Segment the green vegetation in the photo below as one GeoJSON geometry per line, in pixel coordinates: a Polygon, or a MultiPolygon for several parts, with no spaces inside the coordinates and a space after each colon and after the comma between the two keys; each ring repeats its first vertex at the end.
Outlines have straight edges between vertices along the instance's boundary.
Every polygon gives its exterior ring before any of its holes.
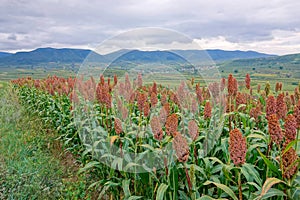
{"type": "Polygon", "coordinates": [[[299,84],[300,76],[300,54],[294,54],[292,55],[281,56],[275,57],[264,58],[250,59],[243,59],[225,62],[220,64],[220,71],[222,71],[222,76],[226,77],[228,73],[233,73],[238,79],[242,81],[246,73],[249,73],[251,76],[253,84],[253,87],[259,84],[263,86],[266,81],[269,81],[273,86],[277,82],[283,82],[283,90],[288,91],[293,91],[294,87],[299,84]]]}
{"type": "MultiPolygon", "coordinates": [[[[300,105],[296,101],[288,103],[273,103],[280,100],[281,93],[280,89],[275,90],[270,89],[276,100],[272,102],[273,97],[266,95],[264,90],[250,94],[250,78],[246,83],[246,89],[243,85],[238,89],[235,77],[229,76],[227,82],[228,91],[226,111],[221,129],[220,137],[216,135],[216,130],[211,128],[219,125],[219,112],[222,108],[215,104],[213,108],[209,105],[215,101],[207,95],[208,89],[197,86],[190,91],[184,89],[185,83],[181,83],[177,90],[158,87],[154,84],[143,87],[141,83],[141,77],[137,77],[139,84],[134,87],[127,78],[126,90],[116,88],[121,82],[106,81],[102,76],[99,83],[94,83],[93,79],[79,80],[79,88],[74,88],[74,80],[55,77],[49,77],[45,80],[20,79],[14,81],[14,87],[22,106],[58,132],[64,145],[76,155],[82,164],[80,174],[93,177],[90,182],[85,182],[84,186],[89,185],[96,198],[115,199],[225,199],[298,199],[300,195],[299,150],[299,135],[295,136],[300,117],[300,105]],[[172,156],[165,157],[166,161],[157,162],[158,168],[150,168],[142,162],[146,160],[158,159],[162,152],[168,145],[172,145],[166,150],[178,158],[172,161],[172,156]],[[126,155],[129,152],[138,154],[138,160],[126,155]],[[197,99],[193,109],[185,103],[197,99]],[[147,112],[146,104],[150,104],[151,113],[147,112]],[[114,91],[119,91],[118,96],[114,96],[114,91]],[[189,123],[193,121],[194,127],[190,127],[189,123]],[[111,146],[118,148],[111,152],[111,146]],[[135,170],[143,170],[136,174],[135,170]],[[108,161],[108,166],[102,162],[108,161]],[[146,154],[152,152],[151,157],[146,154]],[[135,93],[134,99],[130,98],[135,93]],[[296,119],[296,123],[291,122],[296,119]]],[[[216,92],[220,85],[213,84],[208,86],[211,92],[216,92]]],[[[296,100],[300,99],[300,94],[294,93],[296,100]]],[[[81,192],[90,191],[84,188],[81,192]]]]}
{"type": "Polygon", "coordinates": [[[0,82],[0,174],[0,199],[68,199],[87,198],[92,195],[88,193],[87,186],[87,179],[82,176],[78,176],[77,173],[79,166],[73,155],[67,151],[63,149],[61,142],[57,138],[57,132],[44,125],[39,118],[28,113],[20,104],[14,90],[4,82],[0,82]]]}

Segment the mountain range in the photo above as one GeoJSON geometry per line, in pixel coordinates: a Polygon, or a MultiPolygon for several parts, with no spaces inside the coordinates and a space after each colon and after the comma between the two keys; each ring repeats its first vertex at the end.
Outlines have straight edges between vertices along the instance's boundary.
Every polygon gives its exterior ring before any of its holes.
{"type": "Polygon", "coordinates": [[[0,52],[0,67],[7,66],[13,67],[26,66],[39,66],[46,65],[50,63],[59,65],[81,63],[88,57],[89,62],[109,63],[113,63],[116,65],[122,65],[132,63],[177,63],[181,64],[187,62],[198,63],[204,60],[210,61],[212,59],[215,63],[242,59],[265,58],[276,57],[276,55],[265,54],[253,51],[241,51],[211,50],[182,50],[160,51],[150,51],[132,50],[124,49],[103,55],[97,53],[91,50],[85,49],[76,49],[66,48],[58,49],[48,47],[50,48],[39,48],[32,51],[24,52],[19,52],[12,54],[5,52],[0,52]]]}

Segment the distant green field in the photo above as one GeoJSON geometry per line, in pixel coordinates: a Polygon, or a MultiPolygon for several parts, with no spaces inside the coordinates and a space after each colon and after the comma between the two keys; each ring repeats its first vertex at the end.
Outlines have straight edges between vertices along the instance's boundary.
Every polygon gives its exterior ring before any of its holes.
{"type": "MultiPolygon", "coordinates": [[[[268,80],[273,88],[277,82],[283,82],[283,90],[288,91],[293,91],[295,87],[299,84],[300,78],[300,66],[293,64],[283,66],[277,65],[270,66],[266,64],[259,66],[249,63],[245,66],[232,65],[224,63],[219,66],[219,70],[221,77],[227,78],[229,73],[231,73],[237,78],[240,83],[243,83],[246,74],[250,73],[252,81],[252,86],[255,90],[260,83],[262,90],[268,80]]],[[[49,76],[55,75],[63,77],[75,77],[77,73],[68,69],[67,70],[58,68],[50,69],[38,68],[34,69],[16,68],[10,68],[0,68],[0,80],[5,82],[22,77],[32,77],[36,79],[41,79],[49,76]]],[[[151,82],[154,80],[159,84],[168,85],[171,87],[177,85],[182,80],[189,80],[193,77],[195,78],[195,82],[200,82],[202,86],[211,81],[220,81],[217,79],[203,79],[198,73],[194,74],[187,72],[176,72],[176,70],[171,72],[154,74],[150,75],[146,73],[142,75],[145,77],[145,82],[151,82]]],[[[93,76],[97,79],[104,68],[92,67],[87,70],[81,69],[79,70],[79,74],[84,74],[87,76],[93,76]]],[[[105,71],[105,76],[109,76],[112,77],[115,73],[119,78],[124,77],[125,70],[119,69],[111,69],[105,71]]]]}
{"type": "Polygon", "coordinates": [[[44,78],[50,75],[55,75],[64,77],[68,77],[70,76],[74,77],[76,74],[72,71],[61,69],[46,70],[44,69],[39,68],[37,69],[31,69],[5,68],[0,68],[0,81],[8,81],[19,78],[26,77],[32,77],[38,79],[44,78]]]}

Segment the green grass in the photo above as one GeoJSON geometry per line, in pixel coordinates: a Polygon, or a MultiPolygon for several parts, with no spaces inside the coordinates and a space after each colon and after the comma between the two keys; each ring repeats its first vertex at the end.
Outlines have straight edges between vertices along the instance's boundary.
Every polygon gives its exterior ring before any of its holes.
{"type": "Polygon", "coordinates": [[[70,76],[74,77],[76,74],[74,71],[62,69],[56,69],[58,68],[51,69],[37,68],[33,69],[21,68],[14,68],[4,67],[0,67],[0,81],[8,81],[14,79],[25,77],[30,77],[28,76],[38,79],[46,78],[49,75],[58,75],[64,77],[70,77],[70,76]]]}
{"type": "Polygon", "coordinates": [[[58,197],[61,192],[60,178],[62,174],[59,164],[59,160],[52,157],[47,150],[47,138],[38,132],[38,123],[32,122],[28,124],[28,117],[23,115],[21,109],[13,95],[7,96],[8,91],[3,89],[2,88],[1,103],[1,129],[0,149],[1,167],[1,197],[6,199],[33,199],[49,197],[58,197]]]}
{"type": "Polygon", "coordinates": [[[88,198],[85,177],[81,176],[77,176],[78,166],[75,160],[70,153],[65,153],[58,142],[56,133],[45,128],[43,124],[37,119],[27,114],[19,104],[17,99],[10,87],[0,82],[4,86],[0,88],[0,199],[84,199],[88,198]]]}

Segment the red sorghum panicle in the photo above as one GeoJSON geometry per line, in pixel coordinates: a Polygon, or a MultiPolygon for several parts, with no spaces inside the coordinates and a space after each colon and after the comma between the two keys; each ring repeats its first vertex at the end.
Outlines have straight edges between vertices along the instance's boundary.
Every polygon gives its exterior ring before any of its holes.
{"type": "Polygon", "coordinates": [[[224,91],[226,83],[226,79],[224,78],[222,78],[220,84],[220,90],[221,92],[224,91]]]}
{"type": "Polygon", "coordinates": [[[211,113],[212,109],[209,101],[207,101],[205,105],[204,112],[204,119],[207,119],[211,117],[211,113]]]}
{"type": "Polygon", "coordinates": [[[284,94],[282,93],[277,96],[276,105],[277,105],[276,110],[278,118],[279,119],[284,119],[286,115],[287,111],[287,107],[284,101],[284,94]]]}
{"type": "Polygon", "coordinates": [[[211,94],[213,97],[217,97],[219,95],[220,91],[220,87],[219,83],[215,82],[214,83],[210,83],[208,86],[208,89],[211,94]]]}
{"type": "Polygon", "coordinates": [[[163,105],[167,103],[167,98],[166,94],[162,94],[161,97],[161,105],[163,105]]]}
{"type": "Polygon", "coordinates": [[[174,135],[173,144],[173,148],[175,149],[176,155],[180,163],[181,162],[186,162],[188,160],[189,154],[189,147],[187,142],[185,138],[178,132],[177,131],[174,135]]]}
{"type": "Polygon", "coordinates": [[[155,107],[158,102],[158,99],[156,93],[152,92],[150,97],[151,107],[155,107]]]}
{"type": "Polygon", "coordinates": [[[292,105],[295,105],[296,103],[295,98],[293,94],[291,94],[290,97],[292,105]]]}
{"type": "Polygon", "coordinates": [[[275,92],[278,92],[279,90],[279,82],[277,82],[276,81],[275,92]]]}
{"type": "Polygon", "coordinates": [[[178,122],[178,118],[176,114],[174,113],[170,115],[167,118],[165,126],[167,135],[171,135],[175,134],[176,130],[177,132],[178,122]]]}
{"type": "Polygon", "coordinates": [[[170,95],[170,100],[176,104],[176,105],[180,106],[179,100],[177,96],[177,95],[172,92],[170,95]]]}
{"type": "Polygon", "coordinates": [[[298,130],[299,128],[300,130],[300,101],[299,99],[298,103],[294,108],[294,113],[293,114],[296,120],[298,130]]]}
{"type": "Polygon", "coordinates": [[[261,87],[261,85],[259,83],[257,86],[257,93],[260,93],[261,87]]]}
{"type": "Polygon", "coordinates": [[[239,129],[235,129],[231,131],[230,132],[229,144],[230,158],[235,163],[233,164],[237,166],[245,163],[246,152],[247,152],[246,140],[243,136],[239,129]]]}
{"type": "Polygon", "coordinates": [[[183,104],[186,99],[187,94],[186,85],[184,81],[182,81],[178,87],[176,94],[177,97],[181,105],[183,104]]]}
{"type": "Polygon", "coordinates": [[[275,114],[277,113],[276,108],[277,107],[276,100],[274,96],[268,96],[266,106],[266,117],[268,118],[270,115],[275,114]]]}
{"type": "Polygon", "coordinates": [[[250,111],[250,117],[252,117],[256,119],[254,120],[258,120],[258,116],[262,115],[261,114],[261,105],[259,101],[256,105],[256,107],[252,108],[250,111]]]}
{"type": "Polygon", "coordinates": [[[232,74],[229,74],[227,83],[228,83],[227,87],[228,93],[231,97],[232,96],[234,92],[234,78],[232,74]]]}
{"type": "Polygon", "coordinates": [[[118,118],[115,118],[114,125],[116,133],[117,134],[121,134],[123,131],[122,125],[122,121],[118,118]]]}
{"type": "MultiPolygon", "coordinates": [[[[243,93],[238,92],[236,96],[236,110],[241,104],[245,104],[246,106],[247,102],[246,95],[243,93]]],[[[245,107],[244,107],[239,110],[245,110],[245,107]]]]}
{"type": "Polygon", "coordinates": [[[290,148],[284,155],[283,153],[282,159],[283,167],[284,175],[283,173],[284,178],[290,179],[291,178],[298,172],[297,167],[298,169],[298,163],[296,161],[298,160],[298,156],[296,152],[293,148],[290,148]]]}
{"type": "Polygon", "coordinates": [[[191,112],[194,114],[196,114],[198,110],[198,104],[196,100],[194,99],[192,99],[191,106],[191,112]]]}
{"type": "Polygon", "coordinates": [[[147,97],[145,93],[143,93],[139,92],[137,96],[137,102],[139,111],[142,112],[144,107],[145,101],[146,103],[147,97]]]}
{"type": "Polygon", "coordinates": [[[100,84],[103,85],[104,85],[105,81],[105,79],[102,73],[100,76],[100,84]]]}
{"type": "Polygon", "coordinates": [[[73,90],[70,95],[70,100],[71,102],[76,104],[79,103],[79,99],[77,93],[73,90]]]}
{"type": "Polygon", "coordinates": [[[249,112],[250,117],[255,119],[256,120],[257,120],[259,115],[258,114],[256,111],[256,107],[254,107],[250,109],[250,114],[249,112]]]}
{"type": "Polygon", "coordinates": [[[126,73],[125,76],[125,91],[130,91],[131,89],[131,85],[128,73],[126,73]]]}
{"type": "Polygon", "coordinates": [[[287,93],[285,97],[284,96],[284,101],[287,107],[287,110],[290,110],[292,105],[292,103],[289,95],[287,93]]]}
{"type": "Polygon", "coordinates": [[[117,101],[117,108],[120,112],[121,108],[122,110],[123,104],[122,100],[118,97],[116,97],[117,101]]]}
{"type": "Polygon", "coordinates": [[[234,91],[233,95],[236,96],[238,89],[238,83],[236,78],[234,78],[234,91]]]}
{"type": "Polygon", "coordinates": [[[160,120],[157,116],[153,116],[151,120],[150,121],[150,125],[155,139],[160,140],[162,140],[163,136],[163,132],[161,127],[160,120]]]}
{"type": "Polygon", "coordinates": [[[250,83],[251,81],[250,76],[247,72],[245,79],[246,88],[249,89],[250,89],[250,83]]]}
{"type": "Polygon", "coordinates": [[[163,104],[165,105],[161,108],[159,116],[161,121],[161,124],[165,124],[167,118],[170,112],[170,108],[169,103],[165,103],[167,104],[163,104]]]}
{"type": "Polygon", "coordinates": [[[143,83],[142,74],[140,73],[138,73],[137,80],[137,85],[139,88],[142,87],[143,83]]]}
{"type": "Polygon", "coordinates": [[[114,74],[114,79],[113,77],[114,81],[114,86],[117,85],[118,81],[118,79],[116,74],[114,74]]]}
{"type": "Polygon", "coordinates": [[[196,86],[196,93],[199,104],[201,104],[203,100],[202,90],[201,89],[199,83],[197,83],[196,86]]]}
{"type": "Polygon", "coordinates": [[[151,91],[157,95],[157,86],[156,82],[153,82],[152,88],[151,91]]]}
{"type": "Polygon", "coordinates": [[[188,132],[193,141],[195,141],[197,138],[199,134],[198,126],[195,120],[191,120],[190,122],[189,120],[188,127],[188,132]]]}
{"type": "Polygon", "coordinates": [[[297,125],[296,118],[291,114],[289,114],[286,119],[285,122],[284,126],[285,130],[285,139],[289,141],[292,141],[296,139],[297,129],[297,125]]]}
{"type": "Polygon", "coordinates": [[[228,79],[228,83],[227,87],[229,96],[235,96],[237,92],[238,88],[237,80],[234,78],[232,74],[229,74],[228,79]]]}
{"type": "Polygon", "coordinates": [[[276,143],[278,145],[280,144],[283,138],[283,136],[281,128],[276,114],[273,114],[268,117],[268,127],[269,133],[271,137],[271,141],[276,143]]]}
{"type": "Polygon", "coordinates": [[[150,112],[150,105],[147,101],[144,105],[144,116],[147,117],[149,116],[150,112]]]}

